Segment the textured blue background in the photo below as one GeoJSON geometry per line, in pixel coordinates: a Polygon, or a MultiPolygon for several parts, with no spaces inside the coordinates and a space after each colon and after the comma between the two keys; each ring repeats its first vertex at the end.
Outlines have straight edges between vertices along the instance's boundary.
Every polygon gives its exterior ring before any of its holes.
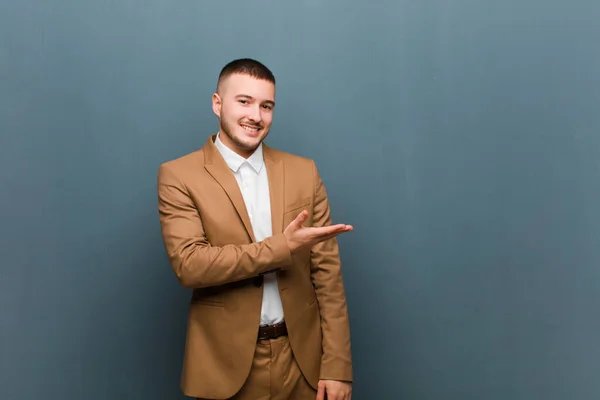
{"type": "Polygon", "coordinates": [[[335,221],[355,224],[356,230],[340,239],[350,307],[356,377],[354,399],[497,400],[600,399],[600,268],[600,2],[543,0],[299,1],[294,2],[167,0],[77,1],[0,1],[0,399],[67,399],[182,399],[179,388],[188,292],[178,286],[162,248],[156,205],[156,172],[160,163],[197,149],[218,126],[209,104],[220,68],[234,57],[255,57],[272,68],[278,80],[277,107],[270,145],[316,159],[329,192],[335,221]]]}

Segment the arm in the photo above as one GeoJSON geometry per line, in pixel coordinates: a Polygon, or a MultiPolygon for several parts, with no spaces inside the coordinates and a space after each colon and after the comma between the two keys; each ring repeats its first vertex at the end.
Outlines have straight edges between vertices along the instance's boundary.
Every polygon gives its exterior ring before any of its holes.
{"type": "MultiPolygon", "coordinates": [[[[333,238],[314,245],[311,251],[311,275],[320,310],[323,344],[323,354],[321,365],[320,380],[352,381],[352,372],[350,332],[345,293],[341,272],[341,265],[337,241],[333,238]]],[[[313,162],[313,171],[315,187],[315,196],[313,226],[318,227],[331,225],[330,209],[325,188],[316,167],[313,162]]]]}
{"type": "Polygon", "coordinates": [[[286,238],[282,233],[268,238],[261,242],[244,245],[227,245],[220,247],[211,246],[205,234],[199,212],[184,186],[164,163],[158,170],[158,205],[163,241],[172,267],[181,285],[187,288],[197,288],[215,286],[251,278],[274,269],[290,265],[292,261],[286,238]]]}

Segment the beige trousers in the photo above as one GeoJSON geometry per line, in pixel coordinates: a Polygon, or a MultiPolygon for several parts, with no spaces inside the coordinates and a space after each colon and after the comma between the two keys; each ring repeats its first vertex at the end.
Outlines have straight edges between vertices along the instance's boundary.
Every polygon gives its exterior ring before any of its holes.
{"type": "Polygon", "coordinates": [[[257,344],[253,361],[249,376],[239,392],[229,400],[315,400],[317,392],[308,383],[302,374],[294,358],[287,335],[274,339],[261,340],[257,344]]]}

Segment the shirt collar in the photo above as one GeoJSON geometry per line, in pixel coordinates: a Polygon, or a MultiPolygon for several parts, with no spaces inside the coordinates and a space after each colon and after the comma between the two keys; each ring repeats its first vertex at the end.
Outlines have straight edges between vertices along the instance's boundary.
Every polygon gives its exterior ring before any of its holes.
{"type": "Polygon", "coordinates": [[[264,163],[262,142],[259,146],[249,158],[245,158],[236,153],[225,145],[223,143],[220,139],[220,133],[218,133],[215,140],[215,145],[223,157],[230,169],[235,173],[244,163],[248,163],[257,173],[259,173],[264,163]]]}

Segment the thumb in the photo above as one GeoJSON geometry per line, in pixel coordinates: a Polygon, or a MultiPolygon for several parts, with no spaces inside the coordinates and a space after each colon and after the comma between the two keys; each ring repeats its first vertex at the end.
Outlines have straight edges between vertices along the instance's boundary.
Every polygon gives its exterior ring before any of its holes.
{"type": "Polygon", "coordinates": [[[294,224],[296,228],[301,228],[303,223],[305,222],[308,215],[308,212],[305,210],[303,210],[296,218],[294,221],[294,224]]]}

